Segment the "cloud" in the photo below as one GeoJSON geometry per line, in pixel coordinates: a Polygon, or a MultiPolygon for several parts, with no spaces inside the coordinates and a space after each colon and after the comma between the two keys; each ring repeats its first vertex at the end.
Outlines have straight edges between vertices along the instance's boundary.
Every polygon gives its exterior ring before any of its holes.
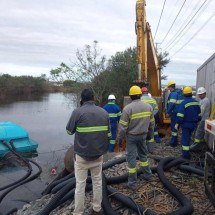
{"type": "MultiPolygon", "coordinates": [[[[135,22],[135,5],[136,1],[132,0],[110,0],[106,1],[94,0],[45,0],[39,0],[35,1],[31,0],[1,0],[0,7],[0,73],[6,73],[20,75],[26,74],[33,75],[44,73],[48,75],[50,70],[57,67],[62,62],[68,62],[75,59],[75,54],[77,49],[83,50],[85,44],[91,44],[94,40],[98,41],[104,55],[109,57],[117,52],[136,45],[135,22]]],[[[194,39],[171,59],[171,63],[165,68],[164,72],[170,78],[181,81],[183,73],[187,81],[195,73],[196,69],[202,63],[213,54],[215,46],[214,39],[214,30],[215,20],[211,19],[209,23],[198,33],[194,39]],[[173,75],[170,71],[174,71],[173,75]]],[[[204,1],[187,1],[181,14],[163,44],[159,44],[162,41],[182,4],[182,0],[167,1],[157,34],[155,42],[158,42],[158,46],[162,50],[164,50],[164,45],[168,43],[182,24],[186,22],[188,14],[192,14],[199,6],[204,1]]],[[[215,1],[210,1],[210,3],[190,28],[185,35],[170,51],[170,56],[180,49],[197,30],[211,15],[215,7],[215,1]]],[[[149,0],[146,6],[147,20],[150,24],[154,36],[163,4],[163,2],[155,0],[149,0]]]]}

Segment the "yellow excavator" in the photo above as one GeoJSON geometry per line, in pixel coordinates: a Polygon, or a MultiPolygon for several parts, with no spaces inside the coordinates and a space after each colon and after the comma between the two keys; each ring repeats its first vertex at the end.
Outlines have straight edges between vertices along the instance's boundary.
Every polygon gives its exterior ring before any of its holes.
{"type": "MultiPolygon", "coordinates": [[[[136,0],[136,18],[135,27],[137,38],[137,52],[138,74],[138,79],[133,82],[140,87],[147,86],[150,92],[153,97],[157,102],[159,107],[159,120],[160,122],[158,128],[158,132],[166,135],[167,131],[166,131],[169,126],[170,122],[170,118],[166,118],[165,109],[166,97],[162,95],[161,82],[161,73],[158,59],[149,23],[146,20],[146,0],[136,0]]],[[[124,100],[124,106],[131,102],[130,97],[125,95],[124,100]]],[[[125,142],[123,145],[123,151],[125,148],[125,142]]],[[[119,150],[116,146],[115,152],[119,150]]]]}
{"type": "Polygon", "coordinates": [[[146,20],[146,0],[136,0],[136,21],[135,26],[137,38],[137,52],[138,74],[138,80],[134,81],[140,86],[144,86],[144,85],[148,87],[153,97],[157,100],[159,107],[160,112],[159,113],[160,122],[162,125],[170,123],[170,119],[166,117],[165,112],[165,104],[166,98],[162,98],[161,79],[161,74],[160,67],[157,55],[157,52],[155,48],[153,39],[149,23],[146,20]]]}

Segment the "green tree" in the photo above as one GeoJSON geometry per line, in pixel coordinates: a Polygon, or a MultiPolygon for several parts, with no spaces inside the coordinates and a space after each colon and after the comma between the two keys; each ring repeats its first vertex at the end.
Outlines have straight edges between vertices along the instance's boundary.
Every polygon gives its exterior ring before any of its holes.
{"type": "Polygon", "coordinates": [[[169,53],[167,52],[159,52],[158,55],[158,59],[160,67],[161,75],[161,80],[165,80],[167,79],[167,75],[164,75],[163,72],[164,67],[166,67],[166,66],[170,61],[169,57],[168,59],[169,53]]]}

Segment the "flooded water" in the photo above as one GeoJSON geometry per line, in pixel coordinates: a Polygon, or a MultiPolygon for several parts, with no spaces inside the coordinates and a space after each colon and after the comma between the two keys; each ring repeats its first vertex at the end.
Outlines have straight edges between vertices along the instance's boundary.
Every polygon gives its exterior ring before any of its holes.
{"type": "MultiPolygon", "coordinates": [[[[9,121],[20,125],[26,129],[29,133],[30,138],[39,143],[38,152],[38,156],[34,160],[44,169],[39,181],[30,182],[32,184],[16,189],[15,191],[21,197],[21,193],[27,198],[28,195],[24,194],[31,190],[28,199],[24,199],[21,203],[19,202],[18,207],[23,204],[23,201],[29,201],[38,197],[38,193],[44,188],[43,185],[53,179],[54,175],[51,175],[51,169],[54,168],[60,172],[63,167],[63,158],[66,151],[73,143],[74,137],[70,136],[66,133],[66,125],[73,110],[77,106],[77,102],[75,100],[75,96],[71,94],[55,93],[51,94],[47,94],[36,98],[27,98],[16,101],[5,101],[5,103],[0,103],[0,122],[9,121]]],[[[20,178],[24,170],[18,171],[8,168],[5,170],[0,168],[0,181],[1,187],[4,186],[6,181],[13,181],[17,178],[20,178]]],[[[7,196],[0,205],[0,213],[3,213],[8,206],[15,202],[15,199],[11,204],[10,200],[14,195],[14,190],[12,193],[7,195],[7,196]]]]}

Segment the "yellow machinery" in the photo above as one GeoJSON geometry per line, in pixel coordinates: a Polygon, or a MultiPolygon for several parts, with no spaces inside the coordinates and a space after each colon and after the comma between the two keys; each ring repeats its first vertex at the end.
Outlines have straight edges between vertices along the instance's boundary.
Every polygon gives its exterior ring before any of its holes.
{"type": "MultiPolygon", "coordinates": [[[[149,90],[152,95],[157,101],[159,106],[160,114],[159,116],[161,124],[170,124],[170,119],[165,116],[165,106],[164,101],[162,104],[162,100],[161,79],[161,75],[159,63],[157,56],[157,53],[155,48],[149,23],[146,20],[146,10],[145,12],[146,0],[136,0],[136,23],[135,27],[137,36],[137,52],[138,74],[138,81],[134,81],[141,86],[148,86],[149,90]]],[[[168,100],[165,98],[163,98],[163,101],[168,100]]]]}
{"type": "Polygon", "coordinates": [[[152,36],[150,27],[149,23],[146,22],[145,1],[146,0],[137,0],[136,5],[136,26],[135,26],[137,37],[137,51],[138,73],[138,81],[143,82],[147,85],[149,85],[150,93],[151,91],[152,96],[159,97],[161,96],[161,77],[159,64],[156,51],[154,46],[154,42],[152,36]]]}

